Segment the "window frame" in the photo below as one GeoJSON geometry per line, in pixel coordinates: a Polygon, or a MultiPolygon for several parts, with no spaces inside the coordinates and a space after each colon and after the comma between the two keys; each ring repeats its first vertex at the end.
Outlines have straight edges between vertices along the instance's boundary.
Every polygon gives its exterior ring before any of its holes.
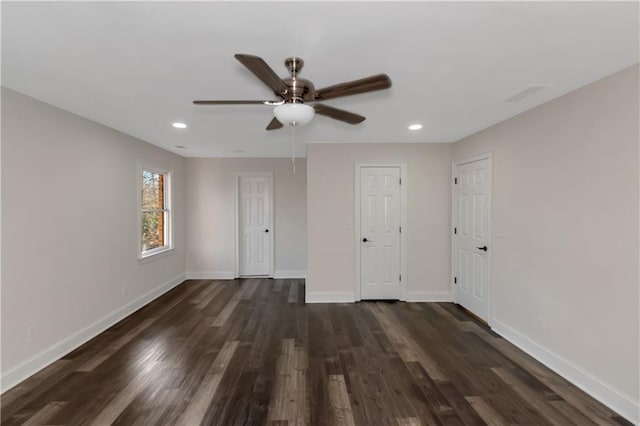
{"type": "Polygon", "coordinates": [[[171,169],[159,166],[145,161],[139,160],[137,170],[137,220],[138,260],[141,262],[149,261],[168,253],[174,249],[173,242],[173,225],[172,202],[172,177],[173,173],[171,169]],[[163,246],[143,251],[142,232],[142,223],[143,213],[148,210],[143,209],[143,173],[144,171],[163,175],[163,197],[164,205],[162,210],[158,210],[164,212],[164,221],[163,225],[164,231],[164,244],[163,246]]]}

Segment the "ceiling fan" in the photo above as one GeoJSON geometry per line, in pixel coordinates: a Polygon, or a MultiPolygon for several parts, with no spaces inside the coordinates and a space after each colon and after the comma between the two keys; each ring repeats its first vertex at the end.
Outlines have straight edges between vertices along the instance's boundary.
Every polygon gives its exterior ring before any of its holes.
{"type": "Polygon", "coordinates": [[[385,89],[391,87],[391,79],[385,74],[380,74],[352,81],[341,83],[316,90],[312,82],[298,76],[305,62],[301,59],[296,57],[287,58],[284,62],[291,76],[281,79],[261,57],[245,54],[236,54],[235,58],[251,71],[256,76],[272,89],[278,99],[272,100],[197,100],[192,102],[197,105],[229,105],[260,104],[274,107],[274,117],[265,130],[273,130],[281,128],[286,124],[293,126],[299,126],[308,123],[313,117],[315,113],[351,124],[358,124],[365,120],[363,116],[340,109],[316,103],[311,106],[305,102],[318,102],[330,99],[385,89]]]}

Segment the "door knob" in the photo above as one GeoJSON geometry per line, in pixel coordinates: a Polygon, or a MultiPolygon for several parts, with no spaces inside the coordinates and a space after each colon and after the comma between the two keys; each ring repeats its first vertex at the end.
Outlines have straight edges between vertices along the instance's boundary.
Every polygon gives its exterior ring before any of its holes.
{"type": "Polygon", "coordinates": [[[486,252],[488,251],[488,247],[486,245],[482,247],[477,247],[477,249],[482,250],[486,252]]]}
{"type": "Polygon", "coordinates": [[[370,239],[369,241],[366,237],[362,239],[362,242],[366,242],[365,243],[370,241],[370,239]]]}
{"type": "Polygon", "coordinates": [[[265,232],[268,233],[269,231],[269,229],[266,229],[265,232]]]}

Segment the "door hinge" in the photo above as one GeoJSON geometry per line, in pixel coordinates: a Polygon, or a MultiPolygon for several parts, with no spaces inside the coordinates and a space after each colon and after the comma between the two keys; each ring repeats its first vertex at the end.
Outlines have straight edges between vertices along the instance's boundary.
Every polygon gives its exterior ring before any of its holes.
{"type": "Polygon", "coordinates": [[[454,277],[454,284],[457,284],[457,277],[454,277]]]}
{"type": "Polygon", "coordinates": [[[400,274],[399,276],[399,280],[401,283],[402,279],[402,277],[400,274]]]}
{"type": "Polygon", "coordinates": [[[401,225],[399,228],[399,232],[402,233],[402,228],[401,225]]]}
{"type": "Polygon", "coordinates": [[[457,227],[454,227],[454,234],[457,234],[457,227]]]}
{"type": "Polygon", "coordinates": [[[399,178],[399,183],[401,186],[402,182],[402,178],[399,178]]]}
{"type": "Polygon", "coordinates": [[[458,180],[456,176],[454,179],[454,184],[457,184],[458,182],[458,180]]]}

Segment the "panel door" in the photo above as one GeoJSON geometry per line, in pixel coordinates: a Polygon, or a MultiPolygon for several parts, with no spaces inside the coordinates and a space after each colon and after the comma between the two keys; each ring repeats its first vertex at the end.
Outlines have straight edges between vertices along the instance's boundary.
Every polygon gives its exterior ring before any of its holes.
{"type": "Polygon", "coordinates": [[[239,210],[239,227],[240,247],[239,271],[241,276],[265,276],[271,274],[271,240],[273,233],[270,229],[271,219],[271,206],[269,182],[268,176],[241,176],[239,184],[240,191],[239,210]]]}
{"type": "Polygon", "coordinates": [[[360,229],[360,258],[361,299],[401,299],[401,291],[400,274],[401,268],[400,235],[401,213],[400,180],[400,167],[361,167],[360,172],[360,229]]]}
{"type": "Polygon", "coordinates": [[[489,214],[491,187],[491,176],[490,163],[488,159],[481,160],[457,166],[456,171],[457,182],[455,186],[456,214],[455,222],[456,230],[455,258],[456,274],[456,302],[487,322],[490,308],[489,299],[489,214]]]}

